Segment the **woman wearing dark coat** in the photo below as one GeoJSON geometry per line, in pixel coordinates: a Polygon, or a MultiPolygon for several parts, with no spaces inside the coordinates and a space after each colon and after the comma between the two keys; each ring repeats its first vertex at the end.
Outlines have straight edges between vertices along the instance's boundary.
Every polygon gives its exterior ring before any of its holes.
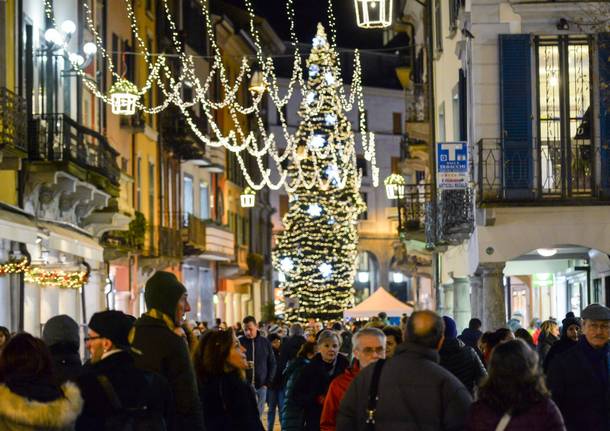
{"type": "Polygon", "coordinates": [[[567,318],[562,321],[563,324],[561,338],[555,343],[552,346],[546,355],[543,362],[543,369],[546,374],[550,365],[554,358],[561,355],[568,350],[577,345],[581,329],[581,325],[578,319],[574,318],[567,318]]]}
{"type": "Polygon", "coordinates": [[[471,405],[465,429],[469,431],[494,431],[506,413],[511,416],[505,431],[566,431],[562,416],[554,402],[550,399],[550,395],[540,371],[537,355],[523,340],[517,339],[500,344],[496,346],[491,356],[488,369],[489,375],[479,388],[479,399],[471,405]]]}
{"type": "Polygon", "coordinates": [[[541,332],[538,339],[537,351],[539,356],[539,360],[541,365],[543,364],[546,357],[551,348],[559,339],[559,327],[556,321],[548,320],[543,322],[541,326],[541,332]]]}
{"type": "Polygon", "coordinates": [[[285,399],[281,414],[281,427],[283,431],[293,431],[301,429],[303,420],[302,415],[302,410],[299,405],[295,405],[293,393],[295,384],[299,377],[303,369],[315,356],[317,347],[315,343],[311,342],[305,342],[300,348],[296,356],[293,360],[289,361],[283,373],[282,378],[285,383],[285,399]]]}
{"type": "Polygon", "coordinates": [[[302,421],[296,429],[306,431],[320,431],[320,420],[325,397],[332,380],[346,369],[349,365],[348,361],[343,355],[339,355],[339,350],[341,343],[339,336],[333,331],[325,330],[319,334],[317,344],[318,352],[311,362],[304,367],[294,386],[290,399],[291,403],[302,411],[302,421]]]}
{"type": "Polygon", "coordinates": [[[245,371],[248,366],[243,348],[231,328],[225,331],[211,330],[204,333],[193,355],[194,366],[197,376],[200,397],[203,410],[204,423],[206,431],[264,431],[259,415],[255,395],[252,386],[245,381],[245,371]]]}

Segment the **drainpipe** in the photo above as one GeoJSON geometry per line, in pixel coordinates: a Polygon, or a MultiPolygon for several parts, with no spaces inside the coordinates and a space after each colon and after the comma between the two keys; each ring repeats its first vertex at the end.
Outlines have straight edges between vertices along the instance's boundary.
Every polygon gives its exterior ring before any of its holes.
{"type": "MultiPolygon", "coordinates": [[[[19,275],[19,317],[18,332],[23,332],[24,328],[25,298],[24,299],[25,291],[25,275],[22,271],[19,275]]],[[[28,265],[28,267],[31,261],[31,256],[25,243],[19,243],[19,249],[22,255],[25,256],[28,265]]]]}
{"type": "MultiPolygon", "coordinates": [[[[86,327],[88,321],[86,311],[86,300],[85,287],[86,283],[81,286],[81,307],[82,311],[83,323],[86,327]]],[[[82,259],[81,264],[86,267],[85,279],[88,280],[91,273],[91,267],[89,263],[84,259],[82,259]]]]}

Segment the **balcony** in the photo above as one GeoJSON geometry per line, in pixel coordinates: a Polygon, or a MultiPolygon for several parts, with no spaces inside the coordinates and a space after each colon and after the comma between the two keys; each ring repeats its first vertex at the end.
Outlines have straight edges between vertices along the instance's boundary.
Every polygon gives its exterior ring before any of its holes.
{"type": "Polygon", "coordinates": [[[87,181],[113,194],[118,194],[120,171],[116,160],[118,152],[111,147],[105,137],[97,132],[81,125],[64,114],[44,114],[35,117],[30,124],[31,137],[30,160],[36,162],[51,162],[59,164],[68,173],[73,175],[82,180],[87,181]]]}
{"type": "MultiPolygon", "coordinates": [[[[160,124],[162,138],[165,145],[174,152],[175,155],[186,161],[203,160],[206,166],[209,161],[206,156],[206,146],[198,137],[194,132],[179,108],[171,107],[162,112],[160,124]]],[[[204,118],[195,113],[193,110],[189,110],[190,118],[198,130],[203,134],[207,133],[207,124],[204,118]]]]}
{"type": "Polygon", "coordinates": [[[398,200],[399,230],[408,239],[423,239],[423,235],[426,221],[426,207],[431,199],[431,184],[421,184],[419,185],[407,185],[405,188],[405,193],[404,197],[398,200]]]}
{"type": "Polygon", "coordinates": [[[236,263],[241,270],[246,271],[248,270],[248,253],[249,255],[248,245],[236,245],[235,248],[236,263]]]}
{"type": "Polygon", "coordinates": [[[184,214],[183,219],[182,239],[184,246],[184,254],[187,255],[200,254],[206,250],[206,222],[191,214],[184,214]]]}
{"type": "Polygon", "coordinates": [[[176,229],[160,226],[158,226],[158,255],[165,257],[181,258],[183,254],[182,237],[181,231],[176,229]]]}
{"type": "Polygon", "coordinates": [[[191,214],[183,214],[183,220],[182,237],[184,256],[197,256],[208,260],[219,261],[230,261],[235,259],[235,243],[233,233],[226,227],[217,224],[209,220],[203,220],[191,214]]]}
{"type": "Polygon", "coordinates": [[[4,87],[0,87],[0,150],[11,149],[17,149],[23,157],[27,151],[27,144],[26,133],[27,125],[26,102],[27,101],[4,87]]]}
{"type": "MultiPolygon", "coordinates": [[[[579,139],[577,137],[570,140],[569,144],[557,141],[542,141],[537,140],[520,142],[508,141],[497,139],[484,139],[478,142],[478,162],[477,169],[478,201],[481,206],[522,205],[542,206],[547,205],[584,205],[609,204],[610,195],[601,191],[604,187],[596,181],[596,166],[604,166],[604,158],[609,157],[590,144],[590,139],[579,139]]],[[[608,175],[602,172],[601,178],[608,175]]]]}

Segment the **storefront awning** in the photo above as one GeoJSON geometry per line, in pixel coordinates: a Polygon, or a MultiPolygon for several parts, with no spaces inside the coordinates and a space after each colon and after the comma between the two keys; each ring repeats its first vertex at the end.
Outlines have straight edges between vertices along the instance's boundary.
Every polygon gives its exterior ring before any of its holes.
{"type": "Polygon", "coordinates": [[[88,261],[94,261],[103,262],[103,247],[97,241],[85,234],[50,222],[39,222],[39,227],[48,230],[49,234],[48,246],[52,249],[84,258],[88,261]]]}
{"type": "Polygon", "coordinates": [[[35,244],[37,239],[38,229],[34,221],[29,217],[18,212],[0,208],[0,238],[27,244],[35,244]]]}

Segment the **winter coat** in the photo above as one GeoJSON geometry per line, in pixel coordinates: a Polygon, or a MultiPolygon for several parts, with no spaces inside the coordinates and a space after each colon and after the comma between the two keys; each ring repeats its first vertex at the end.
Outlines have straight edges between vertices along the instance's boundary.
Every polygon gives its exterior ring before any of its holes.
{"type": "Polygon", "coordinates": [[[136,408],[145,406],[157,423],[161,424],[160,429],[166,429],[173,421],[173,403],[171,397],[171,391],[167,382],[161,375],[140,370],[135,367],[134,360],[130,353],[124,351],[120,351],[86,367],[77,382],[84,400],[84,406],[83,411],[76,424],[76,431],[104,431],[106,426],[106,419],[116,414],[108,396],[98,380],[98,376],[105,376],[112,386],[123,408],[136,408]]]}
{"type": "Polygon", "coordinates": [[[343,372],[349,365],[347,360],[344,356],[339,354],[333,364],[329,364],[324,362],[320,354],[316,354],[313,360],[304,367],[300,375],[296,381],[291,396],[291,401],[301,408],[303,412],[303,421],[302,425],[299,429],[307,431],[319,431],[323,403],[329,387],[332,380],[343,372]]]}
{"type": "MultiPolygon", "coordinates": [[[[525,412],[511,418],[511,419],[505,431],[565,431],[566,429],[561,414],[553,401],[548,399],[533,405],[525,412]]],[[[483,401],[478,401],[473,403],[470,409],[466,425],[466,431],[495,431],[497,425],[504,413],[494,411],[488,404],[483,401]]]]}
{"type": "Polygon", "coordinates": [[[56,373],[58,382],[62,384],[68,381],[76,381],[82,370],[82,365],[78,348],[74,349],[72,345],[56,344],[49,348],[56,373]]]}
{"type": "MultiPolygon", "coordinates": [[[[274,374],[273,380],[272,381],[268,388],[273,390],[277,390],[282,389],[284,384],[283,383],[282,373],[276,365],[276,371],[274,374]]],[[[277,365],[279,362],[280,353],[278,350],[272,349],[273,351],[276,363],[277,365]]]]}
{"type": "Polygon", "coordinates": [[[76,420],[81,411],[83,403],[78,387],[73,382],[67,382],[59,389],[45,385],[41,386],[36,383],[32,383],[12,389],[6,384],[0,384],[0,430],[5,431],[72,431],[76,420]]]}
{"type": "Polygon", "coordinates": [[[582,430],[593,431],[606,431],[610,429],[610,386],[608,382],[607,354],[608,346],[604,349],[596,350],[588,344],[584,335],[575,346],[552,360],[547,375],[547,384],[554,400],[562,414],[568,431],[578,431],[582,430]]]}
{"type": "Polygon", "coordinates": [[[258,331],[256,336],[253,340],[244,336],[239,337],[240,344],[246,349],[246,357],[248,361],[254,361],[254,370],[250,369],[246,370],[246,379],[248,383],[253,383],[255,388],[259,388],[264,385],[268,387],[271,386],[276,370],[276,361],[272,346],[268,339],[262,336],[258,331]]]}
{"type": "Polygon", "coordinates": [[[82,366],[79,349],[80,347],[80,329],[78,324],[74,319],[69,316],[64,314],[55,316],[51,318],[45,323],[42,333],[42,339],[49,348],[55,369],[58,382],[62,384],[67,381],[75,381],[81,372],[82,366]]]}
{"type": "Polygon", "coordinates": [[[459,379],[473,395],[474,389],[487,374],[485,367],[478,356],[472,348],[466,345],[460,340],[454,338],[445,340],[442,347],[439,352],[440,360],[440,365],[449,371],[459,379]]]}
{"type": "Polygon", "coordinates": [[[304,367],[310,363],[309,359],[298,357],[289,362],[283,374],[283,379],[285,382],[285,399],[283,408],[281,412],[281,423],[283,431],[296,431],[302,429],[303,417],[303,410],[294,400],[294,395],[293,397],[295,383],[299,378],[304,367]]]}
{"type": "Polygon", "coordinates": [[[165,321],[145,314],[135,322],[131,333],[132,345],[141,354],[134,357],[136,367],[143,370],[161,374],[168,382],[172,392],[175,412],[173,430],[203,431],[203,416],[196,384],[196,379],[187,344],[183,338],[175,334],[165,321]]]}
{"type": "Polygon", "coordinates": [[[259,415],[255,394],[251,385],[242,380],[237,372],[232,372],[217,377],[213,377],[204,383],[200,383],[199,390],[203,411],[205,427],[207,431],[264,431],[259,415]]]}
{"type": "Polygon", "coordinates": [[[552,362],[555,357],[560,356],[565,352],[573,347],[577,344],[577,341],[573,341],[572,339],[562,336],[559,341],[553,344],[548,352],[545,357],[543,363],[543,369],[545,373],[547,373],[551,362],[552,362]]]}
{"type": "MultiPolygon", "coordinates": [[[[297,354],[301,347],[306,341],[302,335],[294,335],[284,339],[280,348],[280,353],[279,358],[276,369],[276,375],[283,376],[286,367],[289,362],[296,358],[297,354]]],[[[282,384],[285,386],[287,382],[282,376],[282,384]]]]}
{"type": "MultiPolygon", "coordinates": [[[[437,351],[409,342],[405,342],[397,347],[395,355],[384,364],[379,381],[378,398],[376,413],[376,429],[386,431],[410,430],[443,431],[462,430],[465,422],[472,399],[466,387],[453,375],[438,364],[439,358],[437,351]]],[[[350,385],[340,405],[337,421],[337,431],[367,431],[366,419],[370,385],[375,367],[371,366],[363,369],[350,385]]]]}
{"type": "Polygon", "coordinates": [[[553,344],[554,344],[560,339],[554,335],[549,333],[545,337],[540,336],[538,341],[537,350],[539,357],[540,364],[543,364],[546,357],[553,344]]]}
{"type": "Polygon", "coordinates": [[[460,336],[456,337],[460,340],[467,346],[472,347],[479,357],[483,363],[483,354],[480,350],[478,344],[479,340],[483,334],[480,330],[476,330],[468,328],[465,328],[460,336]]]}
{"type": "Polygon", "coordinates": [[[320,431],[335,431],[336,427],[337,417],[340,403],[344,396],[349,386],[360,371],[360,367],[358,361],[354,361],[353,366],[347,369],[333,380],[330,385],[324,401],[320,423],[320,431]]]}

